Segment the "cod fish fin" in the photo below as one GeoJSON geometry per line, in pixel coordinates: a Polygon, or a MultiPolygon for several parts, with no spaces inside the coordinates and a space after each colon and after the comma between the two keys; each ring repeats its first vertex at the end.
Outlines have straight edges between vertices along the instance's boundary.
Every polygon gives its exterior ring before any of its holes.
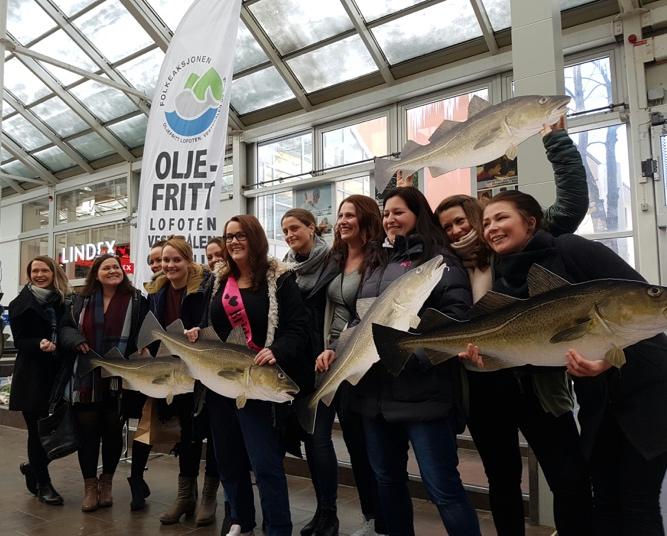
{"type": "Polygon", "coordinates": [[[105,353],[104,358],[109,360],[126,359],[124,355],[122,354],[118,348],[114,346],[110,350],[105,353]]]}
{"type": "Polygon", "coordinates": [[[527,280],[529,295],[531,297],[538,295],[551,290],[571,285],[568,281],[538,264],[531,265],[528,275],[527,280]]]}
{"type": "Polygon", "coordinates": [[[161,341],[157,352],[155,356],[156,357],[172,357],[173,354],[171,352],[163,341],[161,341]]]}
{"type": "Polygon", "coordinates": [[[246,395],[244,394],[243,394],[236,398],[236,406],[238,409],[242,409],[246,405],[247,399],[246,395]]]}
{"type": "Polygon", "coordinates": [[[400,154],[401,156],[401,160],[404,159],[414,153],[421,148],[425,147],[412,140],[408,140],[403,147],[400,154]]]}
{"type": "Polygon", "coordinates": [[[432,176],[433,177],[437,177],[446,173],[451,170],[445,167],[435,166],[429,166],[429,170],[432,176]]]}
{"type": "Polygon", "coordinates": [[[210,326],[201,329],[199,333],[199,340],[203,341],[216,342],[222,342],[212,326],[210,326]]]}
{"type": "Polygon", "coordinates": [[[485,132],[483,136],[477,141],[473,148],[476,150],[491,144],[497,141],[498,137],[502,134],[502,127],[497,127],[485,132]]]}
{"type": "Polygon", "coordinates": [[[617,368],[621,368],[626,362],[626,358],[624,353],[622,349],[616,346],[615,346],[606,352],[605,356],[605,360],[613,366],[617,368]]]}
{"type": "Polygon", "coordinates": [[[157,319],[152,312],[149,311],[145,317],[140,329],[137,339],[137,344],[138,348],[144,348],[149,346],[153,342],[160,339],[158,333],[163,333],[164,330],[157,319]]]}
{"type": "Polygon", "coordinates": [[[390,160],[386,158],[378,158],[376,157],[374,161],[374,178],[376,186],[376,190],[379,192],[384,192],[392,177],[393,173],[391,170],[398,161],[390,160]]]}
{"type": "Polygon", "coordinates": [[[477,317],[494,312],[502,308],[507,307],[520,301],[520,299],[493,291],[489,291],[477,302],[476,302],[470,310],[471,319],[477,317]]]}
{"type": "Polygon", "coordinates": [[[550,341],[552,344],[571,341],[579,339],[586,335],[592,325],[593,320],[589,318],[588,319],[584,319],[575,325],[562,330],[551,337],[550,341]]]}
{"type": "Polygon", "coordinates": [[[373,304],[377,298],[375,296],[370,298],[362,298],[357,300],[355,305],[357,314],[360,319],[363,319],[366,315],[368,311],[373,304]]]}
{"type": "Polygon", "coordinates": [[[174,395],[171,391],[166,397],[166,401],[167,405],[170,405],[173,401],[174,395]]]}
{"type": "Polygon", "coordinates": [[[431,135],[428,142],[432,143],[436,142],[443,138],[453,128],[459,124],[459,122],[445,119],[440,124],[436,129],[431,135]]]}
{"type": "Polygon", "coordinates": [[[455,323],[460,323],[461,321],[453,318],[433,308],[428,308],[422,313],[420,321],[416,329],[419,333],[429,332],[442,327],[455,323]]]}
{"type": "Polygon", "coordinates": [[[178,335],[182,337],[185,330],[185,328],[181,319],[177,319],[166,328],[166,332],[171,334],[178,335]]]}
{"type": "Polygon", "coordinates": [[[399,375],[412,355],[412,351],[402,347],[401,344],[404,340],[418,337],[409,333],[379,324],[373,323],[372,326],[373,338],[380,361],[389,372],[395,376],[399,375]]]}
{"type": "Polygon", "coordinates": [[[152,384],[159,385],[164,385],[168,383],[169,375],[163,375],[157,377],[152,380],[152,384]]]}
{"type": "Polygon", "coordinates": [[[501,359],[489,356],[482,356],[484,367],[482,368],[478,367],[468,360],[461,360],[464,366],[467,370],[481,372],[490,372],[518,366],[515,362],[514,364],[501,359]]]}
{"type": "Polygon", "coordinates": [[[231,331],[227,337],[225,342],[242,346],[246,346],[246,339],[243,330],[239,325],[231,331]]]}
{"type": "Polygon", "coordinates": [[[505,151],[505,155],[509,160],[513,160],[517,158],[518,152],[518,147],[514,145],[510,145],[506,152],[505,151]]]}
{"type": "Polygon", "coordinates": [[[476,95],[470,100],[468,107],[468,119],[475,115],[483,111],[491,106],[490,102],[476,95]]]}
{"type": "Polygon", "coordinates": [[[328,407],[330,406],[334,398],[337,391],[335,390],[331,390],[327,392],[320,398],[320,401],[328,407]]]}

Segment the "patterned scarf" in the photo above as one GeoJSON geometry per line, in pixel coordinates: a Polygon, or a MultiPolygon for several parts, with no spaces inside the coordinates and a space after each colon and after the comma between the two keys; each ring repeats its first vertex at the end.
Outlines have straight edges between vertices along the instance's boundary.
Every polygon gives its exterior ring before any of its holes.
{"type": "Polygon", "coordinates": [[[296,275],[297,283],[302,293],[307,293],[311,291],[317,282],[328,251],[328,246],[323,238],[316,235],[314,245],[307,259],[300,262],[295,252],[291,248],[284,259],[290,263],[295,263],[293,269],[296,275]]]}

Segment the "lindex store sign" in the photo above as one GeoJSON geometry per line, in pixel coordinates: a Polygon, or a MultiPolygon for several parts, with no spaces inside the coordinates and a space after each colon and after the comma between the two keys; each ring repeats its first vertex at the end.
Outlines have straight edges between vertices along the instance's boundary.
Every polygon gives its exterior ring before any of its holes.
{"type": "Polygon", "coordinates": [[[102,241],[95,243],[89,243],[65,247],[60,249],[59,262],[64,265],[71,263],[81,266],[92,266],[95,258],[105,254],[113,254],[118,256],[120,261],[121,266],[127,274],[134,274],[134,263],[130,261],[129,246],[125,245],[117,245],[114,239],[109,241],[102,241]]]}

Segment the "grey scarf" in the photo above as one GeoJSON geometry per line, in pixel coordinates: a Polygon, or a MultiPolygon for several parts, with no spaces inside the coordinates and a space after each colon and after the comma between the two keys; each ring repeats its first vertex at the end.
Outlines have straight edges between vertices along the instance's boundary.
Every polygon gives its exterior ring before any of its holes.
{"type": "Polygon", "coordinates": [[[44,305],[51,302],[54,302],[56,297],[57,291],[53,289],[46,289],[35,286],[29,283],[28,286],[29,289],[37,301],[40,305],[44,305]]]}
{"type": "Polygon", "coordinates": [[[302,293],[310,292],[314,287],[317,282],[326,257],[328,253],[329,249],[324,239],[316,235],[314,245],[308,257],[305,261],[299,262],[294,251],[290,249],[285,258],[285,262],[294,263],[293,271],[295,272],[297,283],[302,293]]]}

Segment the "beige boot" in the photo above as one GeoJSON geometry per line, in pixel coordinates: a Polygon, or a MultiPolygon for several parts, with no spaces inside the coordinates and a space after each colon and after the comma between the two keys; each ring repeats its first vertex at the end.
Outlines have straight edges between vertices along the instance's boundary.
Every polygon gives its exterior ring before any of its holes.
{"type": "Polygon", "coordinates": [[[203,484],[201,499],[196,511],[195,524],[198,526],[204,526],[209,525],[215,522],[215,517],[217,505],[217,493],[220,482],[218,478],[216,477],[205,476],[204,486],[203,484]]]}
{"type": "Polygon", "coordinates": [[[178,523],[182,515],[192,516],[195,510],[197,499],[197,477],[185,477],[179,475],[178,480],[178,490],[176,499],[169,509],[160,516],[160,523],[167,525],[178,523]]]}
{"type": "Polygon", "coordinates": [[[107,507],[112,506],[113,502],[112,497],[112,486],[113,474],[101,474],[99,478],[99,498],[98,505],[101,507],[107,507]]]}
{"type": "Polygon", "coordinates": [[[84,479],[84,496],[83,501],[81,506],[81,510],[85,512],[91,512],[97,510],[98,506],[98,480],[96,477],[84,479]]]}

